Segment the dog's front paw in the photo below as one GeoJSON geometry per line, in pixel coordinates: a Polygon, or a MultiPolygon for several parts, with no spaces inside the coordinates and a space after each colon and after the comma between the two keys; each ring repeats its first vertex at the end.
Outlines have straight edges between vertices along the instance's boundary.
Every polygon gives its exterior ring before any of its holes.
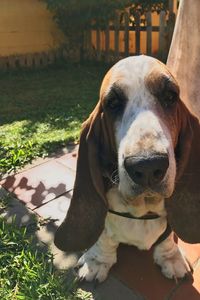
{"type": "Polygon", "coordinates": [[[182,254],[178,248],[177,247],[177,251],[171,256],[160,255],[156,255],[156,253],[154,253],[154,259],[157,264],[161,266],[162,273],[168,278],[172,279],[173,277],[176,281],[177,278],[182,278],[187,274],[190,272],[190,267],[185,258],[182,254]]]}
{"type": "Polygon", "coordinates": [[[78,277],[80,280],[84,279],[87,281],[97,280],[98,282],[102,282],[105,280],[112,265],[112,264],[107,263],[99,262],[94,258],[90,258],[85,254],[79,259],[78,264],[79,268],[80,267],[78,270],[78,277]]]}

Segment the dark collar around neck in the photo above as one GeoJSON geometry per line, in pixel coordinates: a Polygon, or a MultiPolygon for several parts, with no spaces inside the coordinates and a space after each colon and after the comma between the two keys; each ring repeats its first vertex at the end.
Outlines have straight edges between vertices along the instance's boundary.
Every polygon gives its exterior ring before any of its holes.
{"type": "Polygon", "coordinates": [[[162,216],[160,216],[156,214],[147,214],[143,216],[139,217],[134,216],[131,214],[127,212],[121,212],[115,211],[111,209],[108,209],[108,212],[122,217],[131,219],[144,220],[148,220],[157,219],[161,217],[162,216]]]}

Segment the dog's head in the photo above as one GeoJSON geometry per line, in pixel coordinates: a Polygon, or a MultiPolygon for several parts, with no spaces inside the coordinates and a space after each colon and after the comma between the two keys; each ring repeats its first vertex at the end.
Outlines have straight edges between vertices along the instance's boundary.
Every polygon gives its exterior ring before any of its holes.
{"type": "MultiPolygon", "coordinates": [[[[165,65],[153,58],[144,56],[124,58],[109,70],[104,79],[100,91],[100,99],[91,115],[83,125],[80,144],[76,178],[74,192],[68,213],[64,221],[57,231],[54,243],[63,250],[74,251],[88,248],[96,241],[103,230],[107,207],[106,193],[113,184],[117,185],[123,199],[127,204],[139,207],[141,201],[154,199],[155,204],[165,197],[169,221],[174,230],[183,239],[190,242],[200,242],[199,228],[200,224],[200,186],[197,179],[200,172],[200,128],[198,120],[191,114],[179,98],[179,87],[175,79],[165,65]],[[114,173],[118,180],[111,180],[114,173]]],[[[138,208],[137,212],[139,217],[141,213],[138,208]]]]}

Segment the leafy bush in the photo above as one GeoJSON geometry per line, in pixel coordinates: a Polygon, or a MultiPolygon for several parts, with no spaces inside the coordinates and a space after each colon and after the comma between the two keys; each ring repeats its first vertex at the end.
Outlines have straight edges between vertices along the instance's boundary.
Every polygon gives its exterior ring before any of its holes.
{"type": "Polygon", "coordinates": [[[65,34],[68,39],[68,43],[71,48],[76,47],[82,48],[83,38],[83,31],[89,27],[93,23],[97,24],[102,30],[108,22],[108,21],[113,19],[117,11],[129,10],[132,16],[138,10],[142,15],[146,11],[150,10],[160,12],[161,9],[167,10],[168,6],[168,1],[166,0],[99,0],[44,0],[47,4],[48,9],[53,12],[54,18],[56,22],[65,34]]]}

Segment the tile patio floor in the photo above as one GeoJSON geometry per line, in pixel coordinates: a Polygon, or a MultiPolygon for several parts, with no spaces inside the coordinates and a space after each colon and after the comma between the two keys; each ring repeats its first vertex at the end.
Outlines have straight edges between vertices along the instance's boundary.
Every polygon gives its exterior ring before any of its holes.
{"type": "MultiPolygon", "coordinates": [[[[103,300],[127,300],[131,299],[162,300],[195,300],[200,299],[200,244],[192,245],[187,244],[179,240],[178,242],[187,256],[194,268],[193,276],[185,280],[179,280],[177,285],[175,281],[166,279],[161,273],[159,268],[153,262],[152,255],[152,251],[140,251],[133,247],[129,246],[121,245],[118,250],[118,263],[112,268],[110,276],[106,282],[100,285],[94,290],[92,284],[84,284],[83,288],[92,291],[95,299],[98,297],[103,300]]],[[[65,154],[42,161],[40,158],[39,162],[17,174],[8,176],[0,182],[3,188],[10,192],[15,197],[22,207],[28,211],[35,213],[43,218],[49,218],[54,219],[43,230],[39,232],[39,238],[46,242],[51,241],[51,245],[55,253],[60,253],[55,258],[55,264],[60,268],[72,266],[77,260],[76,255],[69,255],[59,252],[52,243],[54,232],[63,219],[69,206],[72,193],[75,175],[77,155],[77,147],[65,154]]]]}

